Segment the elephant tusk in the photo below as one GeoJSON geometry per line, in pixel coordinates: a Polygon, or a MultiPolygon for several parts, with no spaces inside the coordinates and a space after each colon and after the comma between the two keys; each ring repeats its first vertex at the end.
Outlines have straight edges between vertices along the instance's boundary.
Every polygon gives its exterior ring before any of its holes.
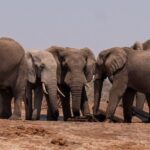
{"type": "Polygon", "coordinates": [[[65,96],[57,86],[57,88],[58,91],[64,98],[65,96]]]}
{"type": "Polygon", "coordinates": [[[92,80],[95,80],[95,76],[94,74],[92,80]]]}
{"type": "Polygon", "coordinates": [[[44,83],[42,83],[42,86],[44,93],[48,95],[48,92],[47,91],[44,83]]]}

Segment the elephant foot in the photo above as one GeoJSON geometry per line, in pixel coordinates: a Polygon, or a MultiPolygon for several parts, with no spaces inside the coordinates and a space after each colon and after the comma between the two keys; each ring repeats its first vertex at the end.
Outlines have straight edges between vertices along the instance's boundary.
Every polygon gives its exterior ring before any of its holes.
{"type": "Polygon", "coordinates": [[[93,115],[96,120],[100,122],[101,122],[105,121],[106,117],[106,116],[103,112],[98,109],[99,110],[94,111],[93,109],[93,115]]]}
{"type": "Polygon", "coordinates": [[[68,121],[70,121],[75,122],[73,121],[78,122],[98,122],[93,115],[89,114],[90,115],[83,116],[71,117],[66,120],[68,121]]]}
{"type": "Polygon", "coordinates": [[[150,123],[150,119],[143,121],[145,123],[150,123]]]}
{"type": "Polygon", "coordinates": [[[59,118],[47,117],[47,120],[50,121],[57,121],[58,119],[59,118]]]}
{"type": "Polygon", "coordinates": [[[86,122],[87,120],[87,119],[84,115],[84,117],[77,116],[75,117],[71,117],[67,119],[67,121],[74,122],[86,122]]]}
{"type": "Polygon", "coordinates": [[[26,115],[25,120],[32,120],[31,116],[27,116],[26,115]]]}
{"type": "Polygon", "coordinates": [[[8,118],[11,120],[21,120],[21,115],[17,114],[19,115],[16,114],[12,114],[14,115],[10,115],[12,116],[8,118]]]}
{"type": "Polygon", "coordinates": [[[4,119],[8,119],[12,114],[13,113],[2,113],[0,116],[0,118],[4,119]]]}
{"type": "Polygon", "coordinates": [[[80,117],[80,112],[78,111],[74,112],[73,113],[73,118],[75,118],[78,117],[76,118],[80,117]]]}
{"type": "Polygon", "coordinates": [[[103,122],[108,123],[113,123],[113,120],[111,119],[107,119],[103,122]]]}
{"type": "Polygon", "coordinates": [[[98,113],[100,114],[94,115],[94,117],[97,121],[101,122],[105,121],[106,117],[104,114],[98,113]]]}
{"type": "Polygon", "coordinates": [[[132,122],[131,119],[126,119],[125,118],[124,123],[131,123],[132,122]]]}
{"type": "Polygon", "coordinates": [[[95,116],[99,116],[101,113],[101,111],[99,110],[95,111],[94,109],[93,112],[94,117],[95,116]]]}
{"type": "Polygon", "coordinates": [[[59,116],[59,111],[57,109],[53,115],[49,114],[47,116],[47,120],[53,121],[57,121],[59,116]]]}
{"type": "Polygon", "coordinates": [[[95,116],[91,115],[93,114],[87,114],[89,115],[85,115],[85,119],[87,119],[87,122],[98,122],[100,121],[96,119],[95,116]]]}
{"type": "Polygon", "coordinates": [[[63,119],[65,121],[69,121],[67,120],[72,118],[71,114],[64,116],[63,119]]]}
{"type": "Polygon", "coordinates": [[[32,120],[32,112],[30,112],[30,113],[26,111],[25,118],[27,120],[32,120]]]}
{"type": "Polygon", "coordinates": [[[37,109],[35,109],[32,114],[32,120],[39,120],[40,118],[41,117],[37,115],[37,109]]]}

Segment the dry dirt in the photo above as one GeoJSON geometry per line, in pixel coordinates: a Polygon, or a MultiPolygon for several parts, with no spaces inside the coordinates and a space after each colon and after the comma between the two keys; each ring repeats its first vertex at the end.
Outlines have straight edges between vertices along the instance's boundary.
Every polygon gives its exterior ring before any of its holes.
{"type": "MultiPolygon", "coordinates": [[[[134,117],[133,122],[135,122],[131,124],[119,123],[113,123],[91,122],[62,122],[64,121],[52,122],[43,120],[39,121],[23,121],[0,120],[0,149],[5,150],[46,150],[109,150],[107,149],[114,150],[150,150],[150,135],[149,137],[150,128],[149,124],[143,123],[139,119],[134,117]]],[[[116,115],[122,116],[122,108],[118,107],[116,115]]],[[[43,115],[47,111],[44,107],[42,110],[43,115]]]]}

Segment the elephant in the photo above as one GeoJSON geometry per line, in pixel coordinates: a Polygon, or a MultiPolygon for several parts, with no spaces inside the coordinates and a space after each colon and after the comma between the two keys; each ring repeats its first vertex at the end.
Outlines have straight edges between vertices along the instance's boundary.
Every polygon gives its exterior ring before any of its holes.
{"type": "Polygon", "coordinates": [[[38,120],[40,119],[41,105],[43,97],[43,93],[45,95],[47,102],[48,107],[47,114],[47,120],[52,120],[56,121],[58,119],[59,113],[57,105],[57,89],[58,91],[57,84],[57,73],[56,75],[57,68],[57,64],[52,54],[48,52],[43,50],[43,51],[26,52],[26,58],[28,66],[27,86],[26,87],[26,119],[28,120],[32,119],[34,120],[38,120]],[[32,108],[32,89],[34,92],[34,108],[32,108]]]}
{"type": "Polygon", "coordinates": [[[136,50],[150,50],[150,40],[146,40],[146,41],[142,43],[138,41],[135,42],[131,48],[135,49],[136,50]]]}
{"type": "MultiPolygon", "coordinates": [[[[142,43],[138,41],[137,41],[130,47],[136,50],[150,50],[150,40],[148,40],[142,43]]],[[[139,92],[137,92],[136,95],[136,108],[140,109],[138,110],[143,110],[145,99],[146,99],[144,94],[139,92]]]]}
{"type": "Polygon", "coordinates": [[[136,51],[131,48],[125,47],[122,48],[118,47],[112,47],[114,48],[107,49],[100,52],[97,58],[96,68],[95,72],[94,89],[94,96],[95,102],[94,100],[93,114],[96,115],[99,113],[99,105],[101,94],[102,87],[104,79],[108,76],[109,77],[113,76],[113,82],[112,87],[110,91],[109,97],[109,101],[106,113],[106,121],[110,122],[114,119],[113,118],[117,105],[122,97],[123,103],[124,121],[130,123],[132,120],[132,107],[133,101],[136,91],[138,91],[144,93],[146,97],[148,104],[149,110],[150,108],[150,82],[149,78],[150,72],[150,51],[136,51]]]}
{"type": "Polygon", "coordinates": [[[27,63],[25,57],[25,52],[23,48],[18,42],[13,39],[6,37],[1,37],[0,40],[0,69],[1,67],[0,72],[0,117],[3,118],[8,118],[16,120],[17,119],[21,119],[21,103],[23,99],[24,101],[25,95],[25,89],[27,74],[27,63]],[[11,101],[13,97],[14,99],[14,110],[12,114],[11,101]]]}
{"type": "Polygon", "coordinates": [[[57,78],[58,86],[62,92],[65,96],[66,97],[60,96],[63,111],[64,121],[66,121],[70,118],[75,118],[80,117],[80,112],[81,110],[83,116],[87,116],[90,115],[90,112],[86,90],[85,88],[86,84],[92,80],[95,68],[95,64],[96,62],[95,57],[92,51],[88,48],[79,49],[67,47],[52,46],[46,50],[51,53],[52,53],[57,63],[57,78]],[[70,94],[72,97],[72,108],[70,105],[70,94]]]}

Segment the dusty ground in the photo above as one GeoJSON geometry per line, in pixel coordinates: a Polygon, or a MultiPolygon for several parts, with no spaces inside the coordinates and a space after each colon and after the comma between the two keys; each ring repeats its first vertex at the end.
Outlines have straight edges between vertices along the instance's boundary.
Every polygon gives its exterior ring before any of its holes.
{"type": "MultiPolygon", "coordinates": [[[[150,135],[149,137],[150,128],[149,124],[143,123],[139,123],[141,122],[138,118],[134,117],[133,122],[135,122],[131,124],[119,123],[112,123],[90,122],[66,122],[60,121],[56,122],[44,121],[22,121],[0,120],[1,129],[0,127],[0,149],[5,150],[25,150],[29,149],[34,150],[75,150],[109,150],[107,149],[114,150],[150,150],[150,135]]],[[[116,115],[122,118],[122,110],[119,106],[116,115]]],[[[44,107],[42,110],[44,112],[47,110],[44,107]]],[[[103,104],[104,105],[107,103],[103,104]]]]}
{"type": "Polygon", "coordinates": [[[15,149],[22,150],[28,149],[35,150],[41,149],[43,150],[47,149],[56,150],[62,149],[71,150],[109,150],[107,149],[116,150],[123,150],[121,149],[128,150],[150,150],[150,139],[149,132],[150,128],[148,124],[138,123],[129,124],[115,123],[116,124],[110,123],[81,123],[65,122],[67,123],[61,122],[56,122],[36,121],[32,122],[26,121],[16,121],[0,120],[1,127],[0,130],[0,149],[6,150],[10,149],[15,150],[15,149]]]}

